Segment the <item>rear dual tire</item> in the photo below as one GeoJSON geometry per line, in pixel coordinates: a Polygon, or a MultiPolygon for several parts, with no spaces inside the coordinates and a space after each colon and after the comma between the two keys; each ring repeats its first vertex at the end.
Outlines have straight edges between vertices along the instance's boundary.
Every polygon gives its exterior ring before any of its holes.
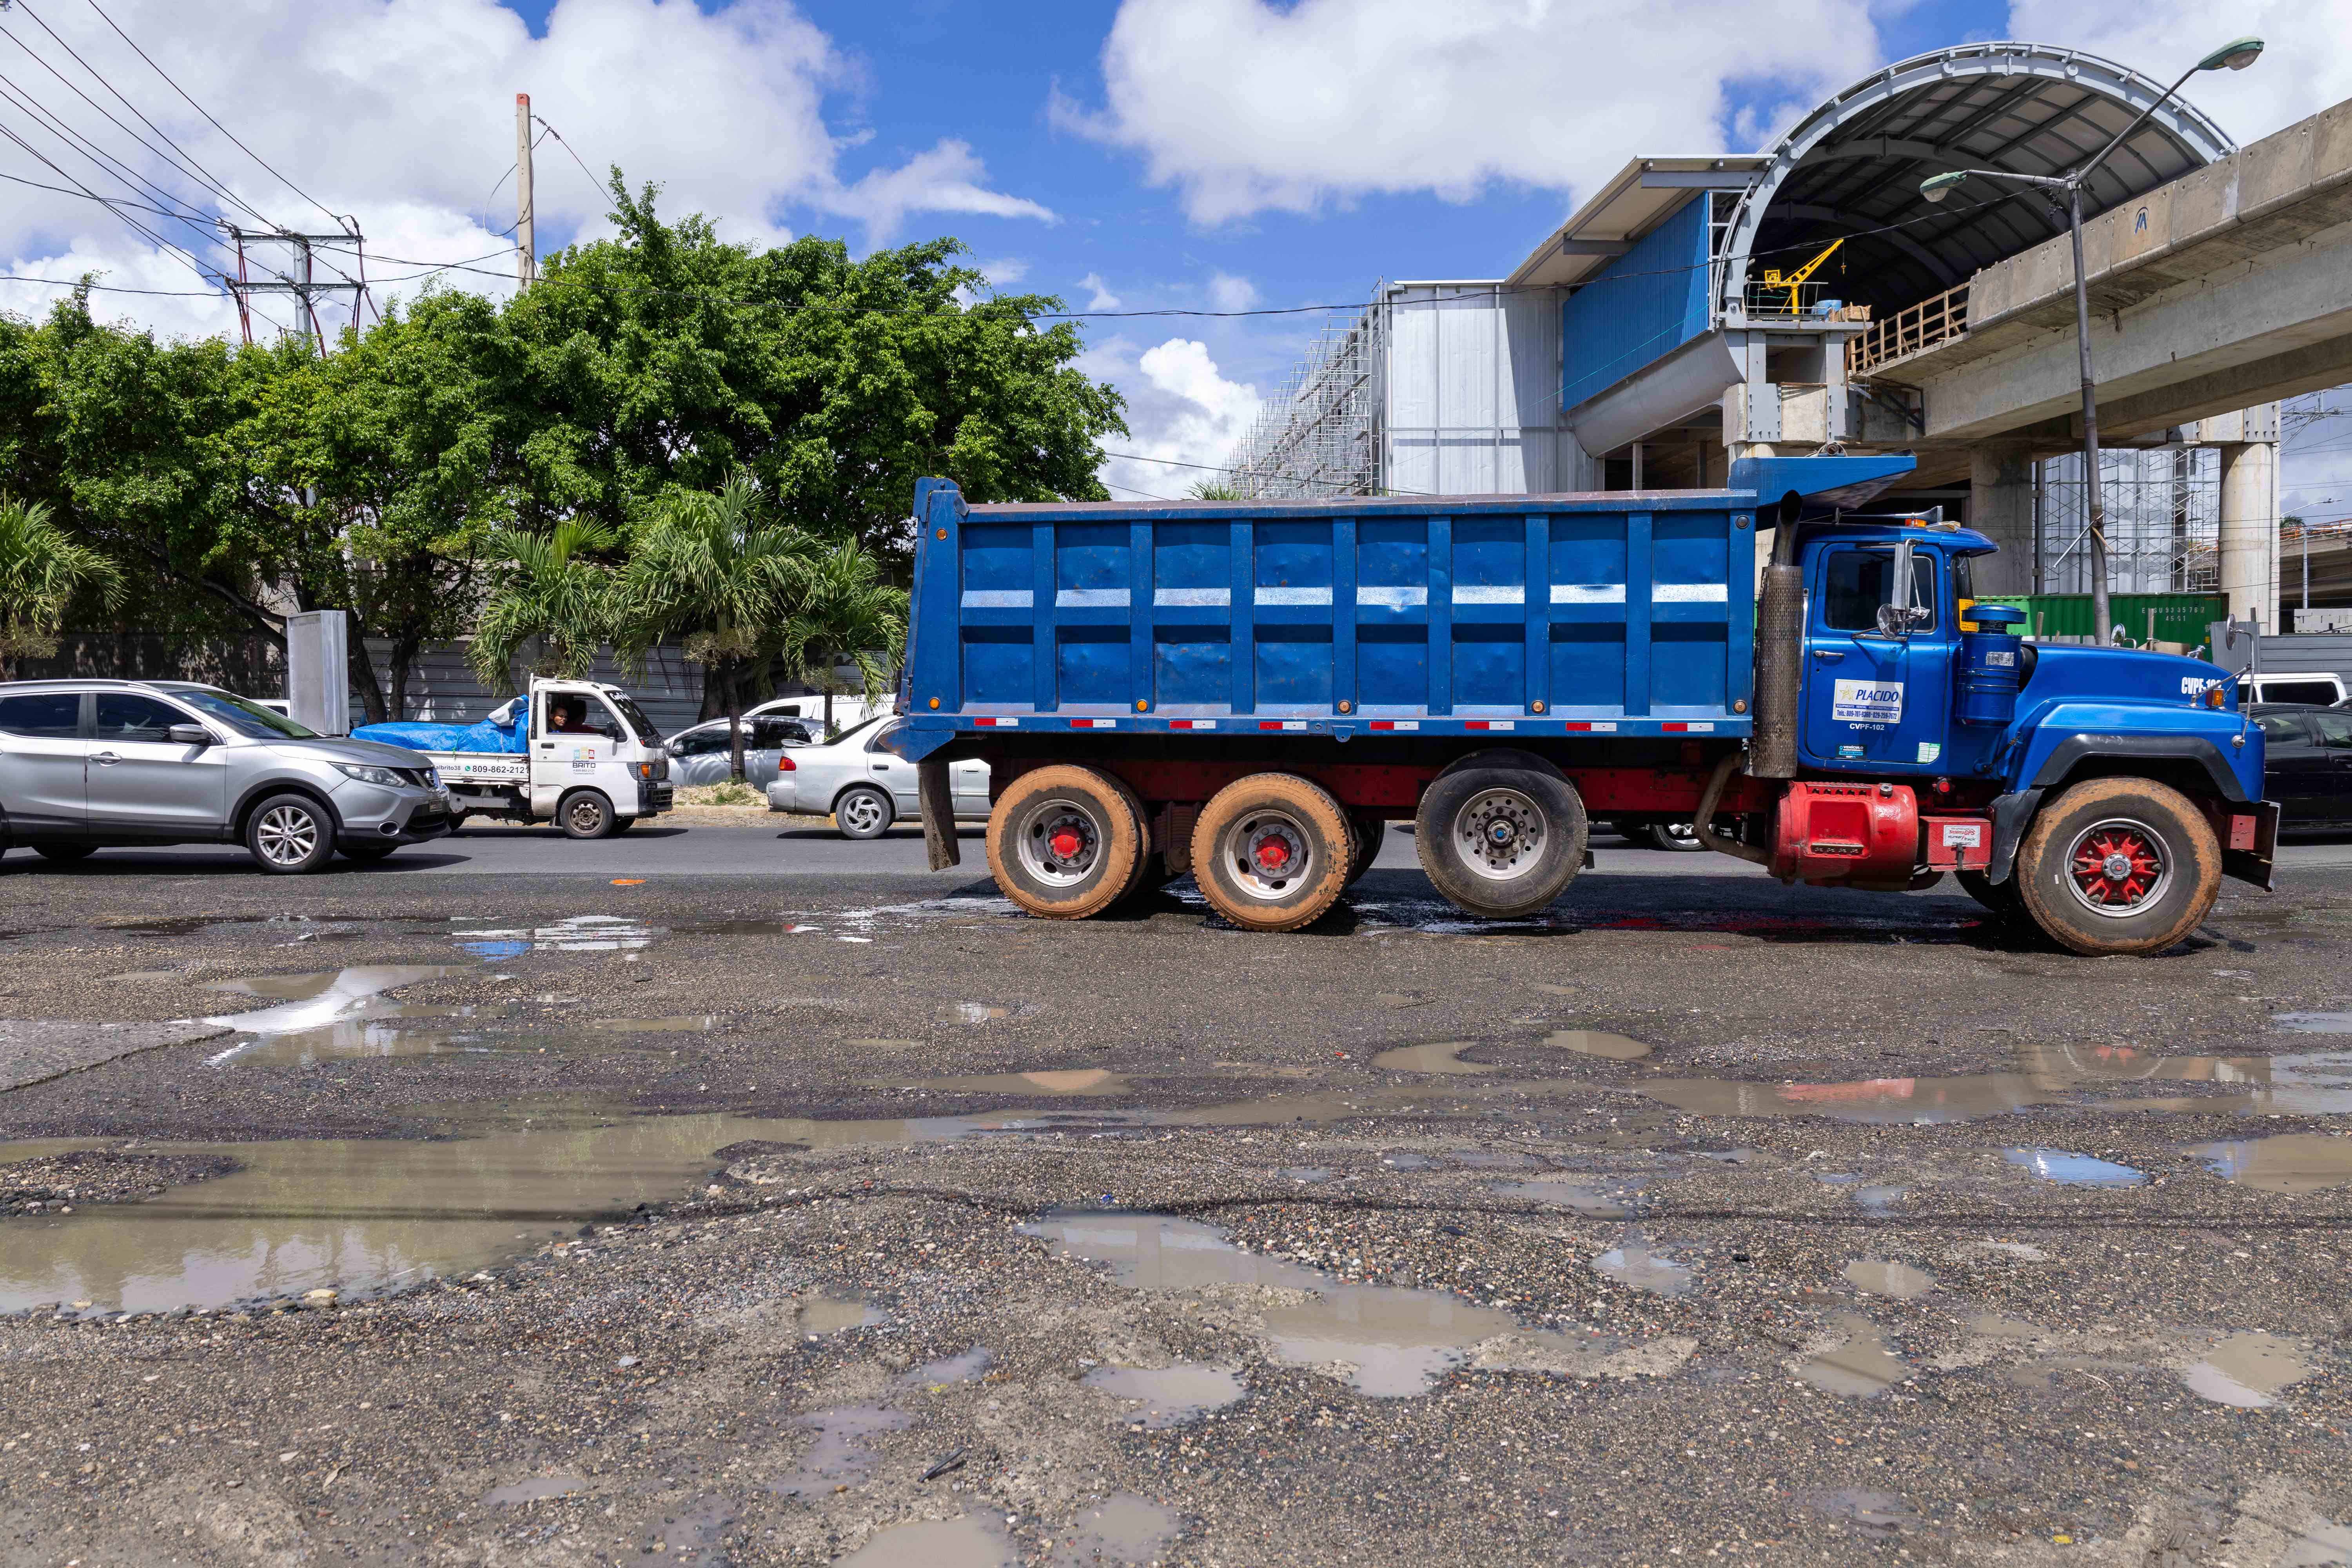
{"type": "Polygon", "coordinates": [[[1003,894],[1028,913],[1045,919],[1080,920],[1097,914],[1121,900],[1136,887],[1145,869],[1147,834],[1132,792],[1111,775],[1081,765],[1055,764],[1024,773],[1003,791],[991,816],[986,841],[990,869],[1003,894]]]}
{"type": "Polygon", "coordinates": [[[1193,874],[1203,895],[1219,914],[1241,929],[1269,932],[1288,931],[1308,924],[1328,910],[1359,867],[1363,839],[1337,802],[1323,787],[1297,775],[1272,773],[1244,776],[1221,789],[1203,807],[1194,827],[1192,847],[1193,874]]]}

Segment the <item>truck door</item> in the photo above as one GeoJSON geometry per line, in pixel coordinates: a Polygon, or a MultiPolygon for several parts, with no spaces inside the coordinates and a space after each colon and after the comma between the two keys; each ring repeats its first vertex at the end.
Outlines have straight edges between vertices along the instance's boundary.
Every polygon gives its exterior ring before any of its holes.
{"type": "Polygon", "coordinates": [[[1810,576],[1801,754],[1810,765],[1848,771],[1931,773],[1943,771],[1955,632],[1950,595],[1938,551],[1912,552],[1910,635],[1895,636],[1882,624],[1881,608],[1894,601],[1890,576],[1896,552],[1894,544],[1831,542],[1818,550],[1810,576]]]}

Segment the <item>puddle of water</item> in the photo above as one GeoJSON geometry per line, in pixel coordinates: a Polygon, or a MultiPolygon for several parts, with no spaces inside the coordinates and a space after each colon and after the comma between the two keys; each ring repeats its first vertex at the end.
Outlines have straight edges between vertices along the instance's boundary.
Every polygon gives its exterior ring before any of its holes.
{"type": "Polygon", "coordinates": [[[2290,1012],[2273,1015],[2269,1021],[2273,1027],[2295,1032],[2331,1034],[2352,1034],[2352,1012],[2332,1011],[2290,1012]]]}
{"type": "Polygon", "coordinates": [[[1176,1512],[1135,1494],[1121,1492],[1106,1497],[1099,1504],[1081,1511],[1064,1539],[1056,1543],[1055,1568],[1093,1568],[1097,1564],[1117,1564],[1135,1568],[1159,1561],[1166,1546],[1176,1538],[1181,1521],[1176,1512]]]}
{"type": "Polygon", "coordinates": [[[1827,1392],[1852,1397],[1872,1397],[1910,1375],[1913,1369],[1892,1352],[1878,1327],[1855,1313],[1840,1313],[1835,1325],[1845,1332],[1843,1343],[1807,1357],[1799,1368],[1800,1378],[1827,1392]]]}
{"type": "Polygon", "coordinates": [[[576,1475],[558,1474],[532,1478],[495,1488],[483,1498],[485,1506],[515,1506],[549,1499],[568,1496],[586,1489],[590,1484],[586,1479],[576,1475]]]}
{"type": "Polygon", "coordinates": [[[1112,1363],[1097,1367],[1087,1373],[1084,1384],[1121,1399],[1141,1402],[1145,1407],[1125,1417],[1129,1423],[1148,1429],[1160,1429],[1191,1420],[1204,1412],[1238,1403],[1247,1392],[1236,1370],[1205,1364],[1179,1362],[1166,1368],[1150,1369],[1112,1363]]]}
{"type": "Polygon", "coordinates": [[[1523,1199],[1599,1217],[1625,1218],[1638,1206],[1636,1194],[1645,1184],[1639,1182],[1603,1183],[1597,1181],[1548,1180],[1496,1184],[1494,1188],[1497,1194],[1523,1199]]]}
{"type": "Polygon", "coordinates": [[[310,1066],[335,1058],[414,1056],[532,1050],[551,1037],[529,1033],[496,1037],[473,1022],[510,1017],[514,1009],[504,1005],[483,1009],[379,1003],[369,1005],[362,1015],[320,1028],[267,1034],[232,1046],[207,1058],[207,1066],[241,1065],[310,1066]]]}
{"type": "Polygon", "coordinates": [[[719,1015],[693,1015],[635,1019],[628,1018],[586,1020],[583,1026],[597,1031],[617,1033],[694,1033],[708,1032],[719,1026],[719,1015]]]}
{"type": "Polygon", "coordinates": [[[1284,1167],[1279,1170],[1278,1173],[1293,1181],[1308,1184],[1318,1184],[1329,1180],[1331,1173],[1330,1169],[1318,1167],[1284,1167]]]}
{"type": "Polygon", "coordinates": [[[921,1088],[957,1092],[1052,1095],[1056,1096],[1112,1096],[1125,1093],[1130,1085],[1125,1077],[1099,1068],[1081,1068],[944,1078],[921,1080],[921,1088]]]}
{"type": "MultiPolygon", "coordinates": [[[[152,1144],[153,1152],[229,1157],[243,1169],[137,1204],[92,1205],[69,1215],[0,1226],[0,1312],[85,1299],[113,1311],[216,1307],[331,1287],[351,1294],[484,1268],[589,1220],[673,1198],[721,1164],[714,1151],[751,1140],[823,1149],[924,1142],[1049,1126],[1046,1121],[1002,1117],[838,1121],[702,1115],[619,1119],[601,1124],[552,1123],[449,1140],[299,1141],[223,1144],[152,1144]]],[[[88,1142],[0,1144],[0,1164],[88,1142]]]]}
{"type": "Polygon", "coordinates": [[[510,958],[536,952],[614,952],[644,949],[667,931],[662,928],[650,926],[630,916],[579,915],[544,926],[462,930],[453,932],[450,939],[459,950],[485,958],[510,958]]]}
{"type": "Polygon", "coordinates": [[[808,1337],[826,1336],[852,1329],[879,1325],[885,1321],[885,1314],[863,1300],[819,1293],[803,1300],[798,1312],[798,1331],[808,1337]]]}
{"type": "Polygon", "coordinates": [[[1381,1163],[1384,1165],[1397,1170],[1423,1170],[1433,1168],[1436,1163],[1429,1156],[1409,1152],[1399,1152],[1383,1155],[1381,1163]]]}
{"type": "Polygon", "coordinates": [[[1013,1546],[993,1518],[965,1515],[948,1520],[903,1524],[880,1531],[857,1552],[836,1562],[835,1568],[1009,1568],[1018,1560],[1013,1546]]]}
{"type": "Polygon", "coordinates": [[[2122,1081],[2197,1082],[2237,1086],[2242,1092],[2197,1097],[2100,1100],[2106,1108],[2213,1114],[2352,1114],[2352,1051],[2305,1053],[2271,1057],[2170,1057],[2116,1045],[2054,1047],[2025,1042],[2019,1047],[2019,1070],[1944,1078],[1895,1078],[1826,1083],[1762,1083],[1717,1079],[1670,1079],[1636,1084],[1636,1090],[1694,1114],[1759,1117],[1815,1116],[1869,1124],[1941,1123],[2006,1114],[2031,1106],[2071,1099],[2084,1088],[2122,1081]]]}
{"type": "Polygon", "coordinates": [[[1630,1288],[1662,1296],[1682,1295],[1693,1283],[1692,1270],[1654,1250],[1638,1237],[1630,1237],[1620,1247],[1602,1253],[1593,1259],[1591,1267],[1599,1273],[1630,1288]]]}
{"type": "Polygon", "coordinates": [[[1868,1212],[1884,1214],[1890,1211],[1904,1201],[1909,1194],[1906,1186],[1888,1184],[1864,1184],[1856,1189],[1853,1195],[1855,1205],[1868,1212]]]}
{"type": "Polygon", "coordinates": [[[2025,1168],[2042,1179],[2062,1184],[2109,1187],[2137,1186],[2148,1181],[2146,1173],[2131,1167],[2070,1152],[2042,1148],[2012,1148],[2003,1151],[2008,1163],[2025,1168]]]}
{"type": "Polygon", "coordinates": [[[2287,1194],[2306,1194],[2352,1184],[2352,1139],[2310,1134],[2284,1134],[2265,1138],[2210,1143],[2192,1150],[2216,1175],[2259,1189],[2287,1194]]]}
{"type": "Polygon", "coordinates": [[[1278,1300],[1263,1308],[1264,1335],[1278,1360],[1292,1365],[1322,1366],[1343,1362],[1355,1369],[1349,1381],[1360,1392],[1374,1396],[1408,1396],[1424,1393],[1436,1376],[1462,1363],[1472,1345],[1517,1327],[1507,1312],[1474,1306],[1447,1292],[1394,1287],[1341,1284],[1325,1273],[1286,1260],[1243,1252],[1215,1227],[1199,1222],[1146,1214],[1076,1213],[1024,1226],[1022,1232],[1054,1241],[1060,1255],[1108,1264],[1119,1282],[1142,1289],[1191,1291],[1237,1286],[1299,1295],[1295,1305],[1278,1300]]]}
{"type": "Polygon", "coordinates": [[[2183,1373],[2187,1387],[2205,1399],[2233,1406],[2257,1408],[2274,1405],[2277,1392],[2311,1374],[2313,1368],[2294,1342],[2263,1332],[2232,1333],[2183,1373]]]}
{"type": "Polygon", "coordinates": [[[1375,1055],[1370,1064],[1375,1070],[1447,1075],[1480,1075],[1496,1071],[1494,1067],[1458,1061],[1458,1053],[1478,1042],[1460,1040],[1393,1048],[1375,1055]]]}
{"type": "Polygon", "coordinates": [[[941,1021],[975,1026],[983,1026],[993,1022],[1020,1020],[1039,1015],[1044,1009],[1042,1004],[1032,1002],[1001,1005],[974,1002],[961,1002],[939,1010],[941,1021]]]}
{"type": "Polygon", "coordinates": [[[956,1355],[929,1362],[902,1375],[899,1380],[902,1384],[931,1389],[981,1379],[993,1362],[993,1354],[983,1346],[975,1346],[956,1355]]]}
{"type": "Polygon", "coordinates": [[[323,973],[263,977],[218,983],[205,988],[219,992],[279,1001],[279,1005],[206,1019],[247,1033],[274,1035],[319,1030],[363,1013],[383,993],[430,981],[462,976],[475,973],[471,966],[440,965],[369,965],[323,973]]]}
{"type": "Polygon", "coordinates": [[[1991,1312],[1978,1313],[1969,1319],[1967,1325],[1970,1332],[1983,1337],[2005,1340],[2032,1340],[2042,1337],[2042,1330],[2031,1322],[1991,1312]]]}
{"type": "Polygon", "coordinates": [[[1463,1149],[1446,1151],[1448,1157],[1464,1167],[1475,1169],[1533,1169],[1538,1163],[1531,1156],[1518,1152],[1463,1149]]]}
{"type": "Polygon", "coordinates": [[[905,1430],[916,1424],[913,1415],[878,1406],[846,1406],[799,1416],[793,1424],[816,1428],[818,1436],[803,1456],[797,1471],[772,1488],[779,1494],[806,1499],[831,1495],[836,1486],[862,1481],[880,1460],[871,1440],[885,1434],[905,1430]]]}
{"type": "Polygon", "coordinates": [[[1569,1029],[1553,1032],[1544,1039],[1545,1045],[1589,1056],[1613,1060],[1632,1060],[1651,1055],[1652,1046],[1621,1035],[1591,1030],[1569,1029]]]}
{"type": "Polygon", "coordinates": [[[1854,1260],[1844,1266],[1843,1278],[1864,1293],[1904,1300],[1915,1300],[1936,1287],[1934,1275],[1905,1263],[1875,1260],[1854,1260]]]}
{"type": "Polygon", "coordinates": [[[2296,1532],[2294,1542],[2286,1554],[2278,1560],[2278,1568],[2344,1568],[2352,1563],[2352,1527],[2323,1521],[2296,1532]]]}
{"type": "Polygon", "coordinates": [[[1918,1515],[1899,1495],[1863,1489],[1839,1489],[1813,1494],[1808,1503],[1814,1510],[1851,1521],[1859,1534],[1874,1541],[1894,1538],[1918,1522],[1918,1515]]]}

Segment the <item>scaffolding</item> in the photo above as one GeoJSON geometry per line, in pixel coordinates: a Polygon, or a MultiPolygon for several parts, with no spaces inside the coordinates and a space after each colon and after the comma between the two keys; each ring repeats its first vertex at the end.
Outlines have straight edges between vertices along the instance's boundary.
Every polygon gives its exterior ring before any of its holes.
{"type": "MultiPolygon", "coordinates": [[[[2111,594],[2216,593],[2219,588],[2220,452],[2211,447],[2103,450],[2100,452],[2111,594]]],[[[2042,462],[2037,488],[2035,592],[2057,594],[2090,592],[2088,517],[2082,456],[2072,454],[2042,462]]]]}
{"type": "MultiPolygon", "coordinates": [[[[1385,359],[1386,308],[1377,302],[1355,315],[1328,318],[1302,362],[1263,405],[1252,426],[1228,458],[1225,487],[1250,500],[1293,500],[1381,494],[1379,373],[1385,359]]],[[[1376,287],[1371,297],[1381,300],[1384,290],[1376,287]]]]}

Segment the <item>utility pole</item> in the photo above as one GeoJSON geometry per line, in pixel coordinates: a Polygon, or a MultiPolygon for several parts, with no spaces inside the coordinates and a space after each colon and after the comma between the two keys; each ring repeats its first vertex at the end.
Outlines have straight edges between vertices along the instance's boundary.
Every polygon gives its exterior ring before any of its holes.
{"type": "Polygon", "coordinates": [[[517,229],[517,270],[520,288],[527,289],[537,279],[533,201],[532,141],[530,102],[528,93],[516,94],[517,174],[518,225],[517,229]]]}
{"type": "Polygon", "coordinates": [[[329,350],[315,303],[317,295],[352,292],[352,318],[355,329],[369,291],[364,279],[363,237],[355,218],[339,218],[342,226],[336,234],[301,233],[280,229],[247,229],[225,222],[220,225],[231,237],[236,259],[236,277],[222,280],[237,301],[243,341],[249,346],[253,340],[248,296],[257,292],[287,293],[296,300],[298,310],[322,358],[329,350]],[[346,274],[342,281],[320,283],[315,279],[313,246],[353,246],[360,259],[357,278],[346,274]],[[248,273],[247,243],[287,246],[291,248],[292,275],[273,273],[268,280],[254,280],[248,273]]]}

